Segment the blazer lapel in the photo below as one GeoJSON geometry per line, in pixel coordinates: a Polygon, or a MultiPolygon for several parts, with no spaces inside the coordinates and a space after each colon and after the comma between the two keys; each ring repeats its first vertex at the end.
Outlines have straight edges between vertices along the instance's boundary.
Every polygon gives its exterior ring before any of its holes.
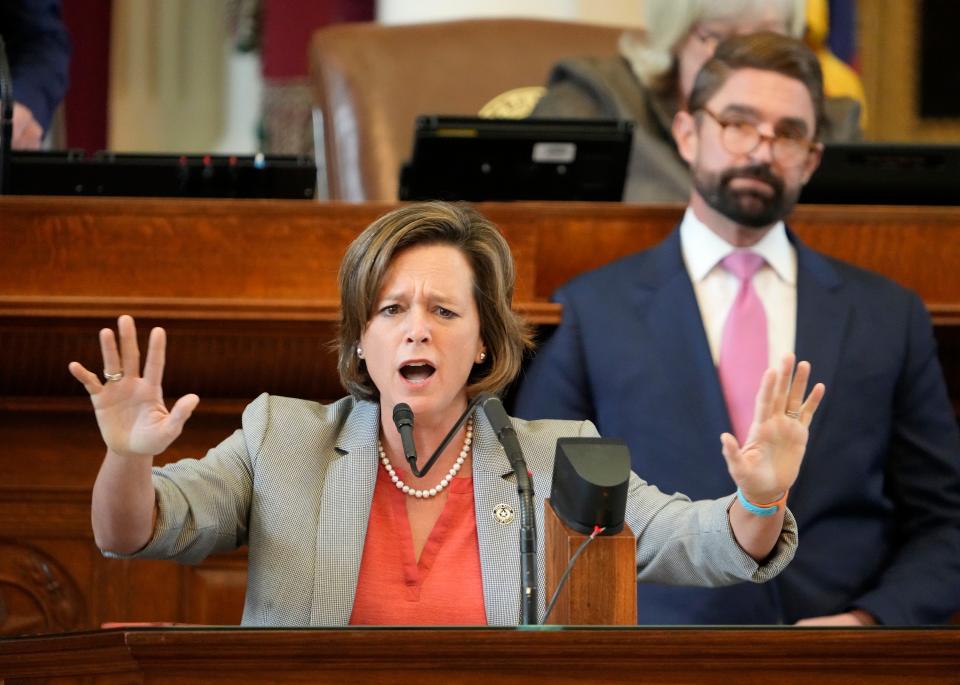
{"type": "Polygon", "coordinates": [[[376,444],[379,426],[379,406],[369,402],[358,402],[345,423],[337,442],[336,455],[328,463],[324,480],[317,537],[316,568],[313,600],[311,610],[311,625],[348,625],[352,612],[376,478],[378,459],[376,444]]]}
{"type": "Polygon", "coordinates": [[[475,512],[486,617],[489,625],[514,626],[519,622],[520,610],[519,500],[512,469],[500,444],[482,411],[477,411],[475,415],[473,465],[475,512]],[[515,514],[513,521],[507,525],[496,523],[493,509],[487,510],[489,504],[510,506],[515,514]]]}

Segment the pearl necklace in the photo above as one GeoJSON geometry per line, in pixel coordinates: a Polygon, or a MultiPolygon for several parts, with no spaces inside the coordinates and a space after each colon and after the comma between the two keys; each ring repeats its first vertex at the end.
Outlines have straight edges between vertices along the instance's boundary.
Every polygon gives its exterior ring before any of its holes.
{"type": "Polygon", "coordinates": [[[473,418],[472,416],[467,420],[466,429],[466,434],[463,446],[456,461],[448,472],[435,487],[428,489],[415,489],[406,484],[400,479],[385,452],[379,437],[377,442],[380,459],[387,473],[396,487],[409,496],[424,499],[434,497],[447,487],[461,468],[469,452],[472,441],[473,418]]]}

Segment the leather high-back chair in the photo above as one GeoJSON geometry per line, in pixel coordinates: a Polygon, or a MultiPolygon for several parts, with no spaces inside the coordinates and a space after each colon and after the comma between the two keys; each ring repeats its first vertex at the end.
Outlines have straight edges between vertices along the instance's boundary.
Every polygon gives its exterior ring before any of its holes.
{"type": "Polygon", "coordinates": [[[335,25],[315,32],[309,52],[316,107],[323,125],[323,158],[329,199],[353,201],[394,201],[397,197],[399,169],[410,153],[417,114],[450,114],[475,115],[494,97],[516,87],[544,85],[551,66],[563,57],[589,54],[604,55],[615,54],[620,28],[575,23],[521,19],[496,19],[393,26],[364,23],[335,25]]]}

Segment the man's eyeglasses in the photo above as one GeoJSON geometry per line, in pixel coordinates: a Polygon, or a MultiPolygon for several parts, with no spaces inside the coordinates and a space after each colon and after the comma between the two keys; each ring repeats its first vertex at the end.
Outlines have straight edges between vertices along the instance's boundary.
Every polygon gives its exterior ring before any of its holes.
{"type": "Polygon", "coordinates": [[[772,158],[783,166],[799,166],[806,160],[810,152],[816,149],[816,144],[804,138],[781,134],[771,136],[762,134],[754,124],[744,121],[725,121],[705,107],[700,109],[709,116],[721,127],[721,141],[726,150],[732,154],[749,154],[755,151],[762,142],[770,142],[772,158]]]}

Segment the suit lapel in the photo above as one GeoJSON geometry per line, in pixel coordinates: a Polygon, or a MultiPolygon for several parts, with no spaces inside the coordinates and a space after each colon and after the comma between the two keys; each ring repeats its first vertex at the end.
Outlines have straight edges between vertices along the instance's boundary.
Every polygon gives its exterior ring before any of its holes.
{"type": "MultiPolygon", "coordinates": [[[[815,382],[823,382],[827,388],[826,397],[810,428],[810,442],[807,449],[808,453],[814,451],[821,426],[829,409],[830,392],[837,369],[852,310],[848,302],[837,296],[843,282],[836,269],[823,257],[800,243],[791,232],[789,236],[796,248],[798,260],[796,348],[797,359],[809,361],[812,367],[811,387],[815,382]]],[[[798,486],[802,485],[802,466],[798,486]]]]}
{"type": "MultiPolygon", "coordinates": [[[[710,454],[718,452],[717,439],[721,432],[732,430],[730,421],[693,287],[683,261],[678,230],[674,231],[668,238],[650,253],[655,268],[642,270],[649,275],[646,280],[637,282],[635,290],[636,306],[644,326],[643,336],[653,349],[651,364],[656,366],[655,383],[671,398],[682,398],[683,406],[678,415],[697,417],[696,436],[687,436],[683,442],[690,448],[692,439],[696,454],[710,454]]],[[[722,459],[702,463],[700,478],[710,481],[709,492],[729,490],[729,477],[722,459]]],[[[682,426],[668,425],[659,428],[668,431],[682,430],[682,426]]],[[[647,393],[649,389],[637,388],[637,393],[647,393]]],[[[656,407],[650,407],[648,411],[657,412],[656,407]]]]}
{"type": "MultiPolygon", "coordinates": [[[[713,362],[693,288],[683,264],[679,241],[679,231],[675,231],[651,253],[656,268],[650,271],[651,277],[636,283],[637,305],[664,369],[675,382],[679,393],[691,398],[698,397],[708,409],[712,427],[724,432],[731,428],[715,366],[713,362]]],[[[807,247],[788,231],[788,236],[796,248],[798,258],[796,352],[798,359],[809,361],[814,369],[812,383],[823,382],[829,389],[835,375],[851,311],[850,305],[835,295],[842,284],[840,275],[827,259],[807,247]]],[[[824,412],[819,412],[811,429],[823,420],[824,412]]]]}
{"type": "Polygon", "coordinates": [[[675,230],[655,255],[660,264],[657,281],[641,285],[641,289],[650,289],[643,298],[646,302],[643,316],[648,333],[648,338],[656,348],[656,357],[664,374],[675,387],[677,393],[703,405],[705,415],[710,417],[710,426],[703,427],[714,432],[729,430],[730,425],[716,368],[713,361],[694,290],[682,258],[679,241],[679,232],[675,230]]]}
{"type": "Polygon", "coordinates": [[[358,402],[346,422],[337,442],[336,454],[327,465],[321,498],[320,517],[317,535],[316,570],[311,616],[311,625],[348,625],[352,612],[375,484],[378,459],[376,444],[379,427],[379,406],[369,402],[358,402]]]}

